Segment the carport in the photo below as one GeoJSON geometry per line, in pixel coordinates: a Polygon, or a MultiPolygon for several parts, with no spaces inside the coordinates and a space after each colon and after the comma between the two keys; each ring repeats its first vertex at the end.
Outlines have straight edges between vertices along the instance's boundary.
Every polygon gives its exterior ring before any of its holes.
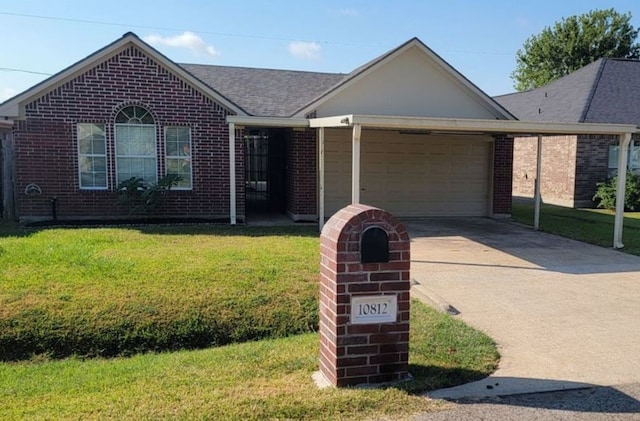
{"type": "MultiPolygon", "coordinates": [[[[619,124],[567,123],[543,123],[508,120],[435,118],[427,117],[408,117],[350,114],[335,116],[309,119],[309,127],[318,129],[318,216],[320,230],[323,226],[326,213],[326,187],[325,182],[326,156],[325,145],[327,129],[338,128],[351,130],[351,204],[361,203],[361,144],[368,141],[367,136],[363,137],[363,130],[390,130],[420,133],[426,136],[435,134],[493,136],[511,137],[527,135],[537,136],[540,143],[543,135],[552,134],[556,135],[597,134],[618,135],[620,150],[618,168],[626,168],[628,149],[632,134],[639,132],[638,126],[619,124]]],[[[613,248],[623,248],[622,237],[624,202],[626,179],[626,171],[620,171],[617,187],[617,196],[613,248]]],[[[536,192],[535,197],[535,228],[538,228],[540,205],[539,183],[541,163],[544,158],[539,152],[537,159],[536,192]]]]}

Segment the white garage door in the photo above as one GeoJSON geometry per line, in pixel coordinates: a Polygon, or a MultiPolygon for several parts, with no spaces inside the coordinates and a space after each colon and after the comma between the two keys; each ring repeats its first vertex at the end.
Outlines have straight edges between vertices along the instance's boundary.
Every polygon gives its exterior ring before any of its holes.
{"type": "MultiPolygon", "coordinates": [[[[396,131],[364,130],[361,139],[361,202],[381,208],[401,217],[457,216],[489,216],[492,138],[476,136],[441,136],[418,134],[401,134],[396,131]]],[[[325,195],[326,217],[331,215],[351,202],[351,130],[332,129],[325,132],[325,195]]]]}

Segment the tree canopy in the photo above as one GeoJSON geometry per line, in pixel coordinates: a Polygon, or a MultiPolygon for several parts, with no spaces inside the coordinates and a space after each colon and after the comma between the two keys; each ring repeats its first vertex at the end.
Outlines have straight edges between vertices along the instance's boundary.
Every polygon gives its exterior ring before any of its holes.
{"type": "Polygon", "coordinates": [[[640,57],[640,44],[635,42],[639,32],[630,22],[632,13],[620,14],[612,8],[604,10],[593,10],[585,14],[568,17],[550,27],[545,27],[540,34],[529,37],[516,53],[517,65],[511,75],[515,90],[522,91],[539,87],[568,74],[600,58],[607,57],[636,59],[640,57]]]}

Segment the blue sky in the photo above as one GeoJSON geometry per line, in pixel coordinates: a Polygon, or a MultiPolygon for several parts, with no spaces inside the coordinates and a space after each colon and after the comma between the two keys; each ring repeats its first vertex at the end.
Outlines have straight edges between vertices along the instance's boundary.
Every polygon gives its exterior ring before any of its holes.
{"type": "Polygon", "coordinates": [[[497,0],[412,0],[315,1],[311,2],[275,0],[259,1],[184,0],[124,1],[27,0],[17,1],[2,0],[0,4],[0,101],[9,98],[83,58],[129,32],[134,32],[177,63],[194,63],[346,73],[413,37],[417,37],[488,94],[497,95],[514,91],[510,75],[516,65],[515,54],[527,38],[564,17],[612,7],[621,13],[632,12],[632,25],[640,27],[640,7],[637,0],[541,0],[537,1],[497,0]]]}

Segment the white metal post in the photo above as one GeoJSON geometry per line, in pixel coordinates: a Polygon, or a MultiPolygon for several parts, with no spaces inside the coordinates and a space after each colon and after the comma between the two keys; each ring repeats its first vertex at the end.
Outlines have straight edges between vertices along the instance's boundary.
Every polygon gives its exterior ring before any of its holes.
{"type": "Polygon", "coordinates": [[[534,190],[534,229],[539,231],[539,225],[541,202],[541,170],[542,148],[542,135],[537,135],[537,146],[536,169],[536,174],[534,190]]]}
{"type": "Polygon", "coordinates": [[[360,150],[361,128],[361,124],[354,124],[353,128],[352,143],[352,204],[360,204],[360,150]]]}
{"type": "Polygon", "coordinates": [[[613,247],[617,249],[625,247],[622,240],[624,217],[624,206],[626,191],[626,181],[628,154],[631,137],[631,133],[624,133],[619,136],[618,164],[617,173],[616,200],[616,210],[614,226],[614,234],[613,247]]]}
{"type": "Polygon", "coordinates": [[[325,181],[324,177],[325,165],[325,128],[321,126],[318,130],[318,140],[319,144],[318,151],[318,167],[319,171],[318,182],[319,187],[318,196],[318,213],[319,231],[321,232],[323,228],[325,216],[325,181]]]}
{"type": "Polygon", "coordinates": [[[235,146],[235,142],[236,138],[235,133],[235,123],[229,123],[229,166],[230,188],[230,221],[231,225],[236,225],[237,221],[236,204],[236,185],[235,146]]]}

